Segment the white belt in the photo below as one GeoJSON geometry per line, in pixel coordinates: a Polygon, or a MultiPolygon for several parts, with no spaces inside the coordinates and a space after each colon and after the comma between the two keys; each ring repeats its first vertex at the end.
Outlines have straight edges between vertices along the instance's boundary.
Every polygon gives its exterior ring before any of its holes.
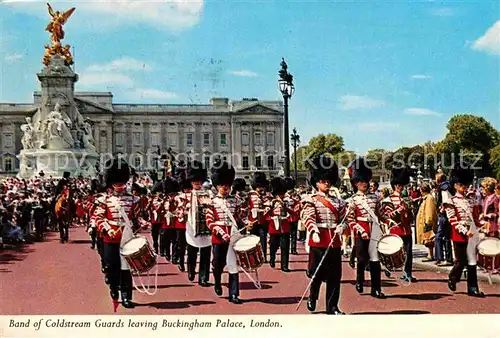
{"type": "Polygon", "coordinates": [[[327,228],[327,229],[329,228],[334,229],[337,225],[338,224],[331,222],[333,223],[316,223],[316,226],[319,228],[327,228]]]}
{"type": "Polygon", "coordinates": [[[364,217],[356,217],[356,220],[359,221],[370,222],[370,220],[368,218],[364,217]]]}

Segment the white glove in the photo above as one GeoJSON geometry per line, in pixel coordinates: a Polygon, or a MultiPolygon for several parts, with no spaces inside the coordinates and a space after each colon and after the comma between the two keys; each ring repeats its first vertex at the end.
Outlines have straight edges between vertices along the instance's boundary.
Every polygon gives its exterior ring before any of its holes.
{"type": "Polygon", "coordinates": [[[222,238],[225,242],[229,242],[230,240],[230,236],[228,234],[224,234],[222,237],[222,238]]]}
{"type": "Polygon", "coordinates": [[[87,231],[88,234],[91,235],[93,231],[93,228],[91,227],[89,227],[87,231]]]}
{"type": "Polygon", "coordinates": [[[339,235],[342,235],[344,232],[344,226],[340,224],[340,225],[337,226],[334,232],[339,235]]]}
{"type": "Polygon", "coordinates": [[[464,225],[457,225],[456,228],[458,232],[465,234],[467,234],[468,230],[464,225]]]}
{"type": "Polygon", "coordinates": [[[223,229],[219,226],[215,226],[213,229],[213,233],[214,231],[215,233],[221,235],[219,236],[224,236],[226,234],[223,229]]]}
{"type": "Polygon", "coordinates": [[[320,237],[318,233],[316,232],[315,231],[312,235],[312,239],[314,243],[319,243],[320,241],[320,237]]]}

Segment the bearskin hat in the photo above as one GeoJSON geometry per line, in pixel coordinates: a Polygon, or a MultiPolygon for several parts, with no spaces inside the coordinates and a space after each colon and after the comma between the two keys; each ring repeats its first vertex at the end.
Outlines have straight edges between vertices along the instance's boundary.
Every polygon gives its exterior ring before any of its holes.
{"type": "Polygon", "coordinates": [[[180,176],[177,180],[180,188],[182,190],[191,190],[192,188],[191,181],[185,178],[181,177],[180,176]]]}
{"type": "Polygon", "coordinates": [[[240,192],[245,191],[247,184],[244,178],[236,178],[233,183],[232,187],[233,191],[238,192],[240,192]]]}
{"type": "Polygon", "coordinates": [[[166,194],[174,193],[180,191],[180,185],[178,181],[171,177],[166,177],[164,181],[163,182],[163,192],[166,194]]]}
{"type": "Polygon", "coordinates": [[[275,177],[271,179],[270,184],[271,190],[273,195],[280,195],[285,194],[287,190],[286,183],[285,179],[284,179],[280,177],[275,177]]]}
{"type": "Polygon", "coordinates": [[[366,164],[364,158],[360,157],[353,160],[348,166],[348,171],[352,186],[354,187],[358,182],[369,182],[372,178],[372,171],[366,164]]]}
{"type": "Polygon", "coordinates": [[[232,186],[233,182],[235,178],[235,169],[229,163],[225,162],[217,162],[214,166],[212,170],[212,174],[211,179],[213,186],[218,187],[216,186],[225,185],[232,186]]]}
{"type": "Polygon", "coordinates": [[[471,168],[471,165],[467,162],[462,161],[458,159],[453,166],[450,172],[450,181],[454,184],[462,184],[468,186],[472,184],[474,180],[474,172],[471,168]]]}
{"type": "Polygon", "coordinates": [[[283,180],[285,180],[285,184],[287,191],[292,190],[295,188],[296,183],[293,177],[287,177],[283,180]]]}
{"type": "Polygon", "coordinates": [[[269,181],[268,181],[264,172],[255,172],[253,175],[251,184],[252,188],[252,189],[263,188],[267,188],[269,185],[269,181]]]}
{"type": "Polygon", "coordinates": [[[63,172],[63,178],[65,179],[69,179],[71,175],[71,173],[67,171],[63,172]]]}
{"type": "Polygon", "coordinates": [[[131,187],[131,191],[134,191],[141,192],[141,188],[137,183],[133,183],[131,187]]]}
{"type": "Polygon", "coordinates": [[[187,169],[187,179],[191,181],[197,181],[202,182],[206,181],[207,177],[207,170],[201,162],[197,161],[192,161],[189,165],[187,169]]]}
{"type": "Polygon", "coordinates": [[[119,157],[114,157],[116,158],[111,159],[106,162],[105,180],[108,187],[114,184],[123,184],[127,183],[130,177],[130,168],[127,162],[123,158],[119,157]]]}
{"type": "Polygon", "coordinates": [[[397,168],[393,168],[391,172],[391,182],[390,182],[393,187],[398,184],[405,186],[406,185],[410,183],[411,170],[410,168],[406,166],[407,167],[397,168]]]}
{"type": "Polygon", "coordinates": [[[326,180],[330,181],[331,185],[336,185],[339,180],[339,174],[338,167],[335,161],[330,157],[320,155],[312,160],[310,163],[309,177],[308,180],[310,184],[314,187],[316,186],[316,183],[322,180],[326,180]]]}

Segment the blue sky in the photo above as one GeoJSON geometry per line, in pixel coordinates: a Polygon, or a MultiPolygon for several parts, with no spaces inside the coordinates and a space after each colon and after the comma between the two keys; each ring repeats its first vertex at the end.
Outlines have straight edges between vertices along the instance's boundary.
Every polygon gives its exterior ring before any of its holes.
{"type": "MultiPolygon", "coordinates": [[[[65,26],[66,36],[64,41],[75,48],[76,72],[80,74],[77,91],[112,91],[115,103],[206,103],[214,96],[238,99],[245,97],[273,100],[281,99],[276,83],[281,57],[285,57],[295,81],[296,92],[290,103],[290,125],[297,128],[303,143],[318,133],[336,133],[344,137],[346,148],[360,152],[375,148],[393,149],[444,138],[446,121],[455,113],[472,113],[484,117],[500,129],[500,1],[407,1],[211,1],[195,0],[187,2],[159,1],[149,2],[130,0],[120,2],[94,0],[93,2],[53,1],[54,9],[65,10],[73,6],[78,8],[65,26]]],[[[1,66],[0,101],[5,102],[32,102],[32,91],[39,87],[35,73],[42,69],[43,45],[49,42],[49,34],[44,30],[49,18],[44,2],[10,2],[0,5],[1,31],[0,50],[1,66]]]]}

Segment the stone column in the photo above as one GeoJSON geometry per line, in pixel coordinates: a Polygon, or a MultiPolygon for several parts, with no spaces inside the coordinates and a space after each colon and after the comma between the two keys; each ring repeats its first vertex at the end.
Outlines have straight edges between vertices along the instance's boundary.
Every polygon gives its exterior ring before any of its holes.
{"type": "Polygon", "coordinates": [[[143,152],[146,153],[147,153],[150,148],[151,150],[150,129],[150,123],[148,122],[144,122],[142,126],[143,140],[144,140],[143,147],[143,152]]]}
{"type": "Polygon", "coordinates": [[[250,167],[256,166],[255,165],[255,157],[254,152],[255,154],[254,143],[254,134],[253,123],[250,123],[249,130],[249,163],[250,167]]]}
{"type": "Polygon", "coordinates": [[[168,146],[167,129],[167,123],[160,123],[160,145],[163,153],[167,148],[168,150],[169,144],[168,146]]]}
{"type": "Polygon", "coordinates": [[[108,147],[107,152],[113,154],[115,150],[115,140],[116,136],[114,132],[113,124],[111,123],[106,123],[106,127],[108,140],[112,141],[110,142],[108,142],[108,147]]]}
{"type": "Polygon", "coordinates": [[[125,140],[126,144],[124,148],[128,156],[130,156],[131,153],[132,155],[132,146],[133,142],[132,127],[132,123],[130,122],[126,122],[125,135],[125,140]]]}

